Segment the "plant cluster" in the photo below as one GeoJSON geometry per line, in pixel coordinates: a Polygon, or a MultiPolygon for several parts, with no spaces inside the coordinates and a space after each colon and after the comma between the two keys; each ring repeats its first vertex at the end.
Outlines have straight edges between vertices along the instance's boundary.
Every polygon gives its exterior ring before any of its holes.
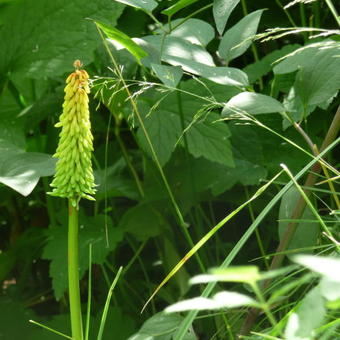
{"type": "Polygon", "coordinates": [[[134,340],[257,339],[300,340],[330,340],[340,338],[340,265],[339,188],[338,152],[340,121],[339,91],[340,85],[340,19],[332,0],[315,1],[177,0],[166,1],[144,0],[61,0],[57,2],[38,0],[0,2],[0,265],[1,295],[0,339],[15,339],[134,340]]]}

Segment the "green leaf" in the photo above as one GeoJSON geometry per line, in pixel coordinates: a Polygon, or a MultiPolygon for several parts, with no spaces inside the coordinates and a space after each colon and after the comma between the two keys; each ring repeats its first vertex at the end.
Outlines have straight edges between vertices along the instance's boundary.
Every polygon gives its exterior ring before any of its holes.
{"type": "Polygon", "coordinates": [[[0,324],[0,337],[4,339],[19,339],[23,337],[23,333],[25,335],[25,339],[30,337],[29,336],[34,331],[28,321],[31,319],[34,319],[35,316],[32,310],[26,308],[19,302],[12,299],[8,297],[1,297],[0,302],[0,308],[2,312],[0,324]]]}
{"type": "Polygon", "coordinates": [[[321,294],[326,300],[331,302],[339,300],[340,303],[340,295],[339,282],[331,280],[330,281],[327,277],[323,277],[320,281],[319,285],[321,294]]]}
{"type": "Polygon", "coordinates": [[[304,298],[301,303],[296,312],[292,313],[289,318],[286,327],[285,332],[285,338],[292,340],[301,340],[310,339],[314,338],[315,333],[314,330],[321,326],[325,316],[326,312],[324,305],[324,301],[320,293],[320,288],[317,286],[310,291],[304,298]]]}
{"type": "Polygon", "coordinates": [[[267,171],[264,167],[250,162],[242,159],[234,158],[235,167],[226,169],[220,172],[220,176],[216,177],[211,183],[212,195],[217,196],[230,189],[237,183],[247,186],[252,185],[259,185],[260,181],[266,179],[267,175],[267,171]]]}
{"type": "MultiPolygon", "coordinates": [[[[261,77],[265,75],[271,71],[273,67],[273,63],[277,60],[285,55],[294,51],[300,47],[300,45],[296,44],[286,45],[281,49],[275,50],[268,54],[260,60],[252,64],[247,65],[243,70],[248,76],[250,83],[253,83],[261,77]]],[[[275,86],[277,86],[275,81],[275,86]]]]}
{"type": "Polygon", "coordinates": [[[271,97],[257,93],[251,92],[243,92],[230,99],[224,107],[222,111],[222,117],[226,117],[234,113],[239,112],[244,112],[252,115],[268,113],[279,112],[286,111],[283,105],[275,99],[271,97]]]}
{"type": "Polygon", "coordinates": [[[226,269],[221,269],[217,268],[209,270],[210,274],[206,274],[198,275],[194,277],[190,280],[190,284],[196,284],[212,282],[220,281],[225,282],[252,282],[256,281],[260,279],[260,273],[258,267],[254,266],[233,266],[235,267],[230,267],[226,269]]]}
{"type": "Polygon", "coordinates": [[[37,184],[40,177],[54,175],[56,160],[49,155],[41,153],[29,152],[24,152],[23,150],[16,147],[12,144],[0,139],[0,182],[15,190],[24,196],[28,196],[33,190],[37,184]]]}
{"type": "Polygon", "coordinates": [[[155,49],[162,50],[162,54],[161,58],[162,60],[175,66],[181,66],[183,70],[203,77],[219,84],[234,86],[244,86],[248,85],[248,79],[246,74],[242,71],[236,68],[226,67],[216,67],[210,54],[201,46],[192,43],[187,40],[177,37],[168,36],[164,39],[160,36],[147,36],[142,39],[155,47],[155,49]]]}
{"type": "MultiPolygon", "coordinates": [[[[206,118],[197,122],[187,131],[186,135],[189,151],[193,156],[197,158],[202,156],[211,161],[233,167],[234,163],[230,144],[228,139],[230,136],[230,132],[227,125],[217,121],[219,117],[216,113],[210,113],[206,118]]],[[[187,125],[192,124],[187,119],[187,125]]]]}
{"type": "Polygon", "coordinates": [[[147,53],[128,36],[124,33],[113,27],[105,24],[103,22],[95,21],[96,25],[103,31],[108,38],[120,44],[126,48],[137,60],[140,63],[140,59],[146,57],[147,53]]]}
{"type": "Polygon", "coordinates": [[[127,232],[135,236],[139,240],[144,241],[151,237],[157,236],[168,226],[167,222],[159,211],[150,205],[141,203],[136,206],[129,209],[127,211],[120,219],[119,227],[125,232],[127,232]]]}
{"type": "MultiPolygon", "coordinates": [[[[150,111],[152,104],[150,103],[142,107],[145,126],[152,141],[161,164],[164,165],[169,159],[175,147],[176,142],[181,138],[180,142],[183,143],[183,128],[186,129],[185,135],[188,145],[188,150],[193,156],[198,157],[202,156],[209,160],[230,166],[234,166],[229,140],[230,133],[227,125],[223,122],[215,122],[218,118],[217,114],[213,113],[205,114],[211,110],[203,106],[206,102],[196,97],[185,94],[181,94],[181,106],[183,114],[183,126],[182,128],[181,117],[178,111],[178,102],[179,98],[177,93],[171,93],[164,98],[158,94],[152,99],[152,103],[160,103],[154,106],[154,110],[150,111]]],[[[195,93],[205,93],[209,95],[205,88],[199,87],[197,82],[193,81],[189,81],[184,83],[182,90],[195,93]]],[[[149,148],[143,133],[139,128],[138,133],[139,139],[144,150],[150,153],[149,148]]],[[[222,86],[216,86],[216,89],[227,98],[228,94],[227,88],[222,86]]]]}
{"type": "Polygon", "coordinates": [[[135,8],[144,10],[151,13],[158,5],[159,4],[155,1],[153,0],[142,0],[144,1],[136,0],[116,0],[114,1],[119,2],[125,4],[129,6],[135,7],[135,8]]]}
{"type": "MultiPolygon", "coordinates": [[[[198,45],[205,47],[210,41],[214,39],[215,34],[214,30],[212,26],[206,22],[202,20],[193,18],[190,18],[184,21],[186,19],[178,19],[171,21],[171,27],[177,27],[171,30],[169,36],[173,37],[177,37],[188,41],[193,44],[198,45]]],[[[170,29],[169,23],[163,27],[168,30],[170,29]]],[[[159,29],[155,31],[162,35],[163,31],[159,29]]]]}
{"type": "Polygon", "coordinates": [[[115,164],[104,169],[94,171],[95,178],[95,182],[97,186],[96,190],[96,200],[104,199],[106,197],[124,197],[129,198],[133,200],[138,200],[139,196],[137,189],[136,184],[131,177],[126,174],[126,164],[124,158],[119,158],[115,164]]]}
{"type": "Polygon", "coordinates": [[[167,36],[164,38],[158,35],[148,36],[143,37],[143,40],[153,45],[154,48],[159,51],[162,51],[162,60],[171,64],[171,57],[177,57],[186,60],[190,60],[209,66],[215,66],[212,56],[200,45],[192,44],[189,40],[185,39],[176,36],[167,36]]]}
{"type": "Polygon", "coordinates": [[[242,19],[235,25],[225,33],[220,43],[218,51],[221,58],[225,59],[229,62],[244,53],[252,43],[252,38],[256,33],[258,26],[263,10],[259,10],[249,14],[242,19]]]}
{"type": "Polygon", "coordinates": [[[320,256],[302,255],[297,255],[292,259],[296,262],[319,274],[333,281],[340,282],[340,257],[324,257],[320,256]]]}
{"type": "Polygon", "coordinates": [[[174,65],[180,65],[184,70],[194,74],[210,80],[218,84],[243,87],[248,85],[248,79],[246,74],[240,70],[236,68],[228,67],[222,67],[208,66],[194,61],[189,59],[185,59],[178,57],[167,57],[168,62],[174,65]]]}
{"type": "Polygon", "coordinates": [[[234,8],[236,7],[240,0],[214,0],[213,9],[214,20],[215,20],[217,31],[218,31],[220,35],[222,35],[230,15],[234,8]]]}
{"type": "Polygon", "coordinates": [[[164,14],[170,17],[172,16],[180,10],[198,1],[199,0],[179,0],[178,2],[166,9],[162,11],[162,14],[164,14]]]}
{"type": "Polygon", "coordinates": [[[334,97],[340,86],[340,75],[337,71],[340,66],[340,58],[338,57],[340,49],[338,42],[332,41],[323,41],[323,42],[311,44],[303,47],[289,54],[279,63],[273,69],[275,74],[289,73],[298,70],[294,86],[296,93],[301,99],[304,106],[318,105],[323,103],[334,97]]]}
{"type": "MultiPolygon", "coordinates": [[[[311,210],[307,206],[301,218],[301,222],[297,222],[298,226],[290,243],[288,249],[295,249],[311,247],[316,244],[319,232],[319,225],[318,221],[312,222],[307,222],[315,220],[315,217],[311,210]]],[[[279,235],[281,240],[290,222],[286,221],[292,218],[292,215],[297,203],[297,201],[301,196],[297,189],[293,187],[288,191],[286,192],[282,198],[280,206],[279,215],[279,235]]]]}
{"type": "Polygon", "coordinates": [[[183,74],[181,67],[172,66],[168,66],[156,64],[154,64],[152,62],[151,66],[153,70],[156,74],[157,76],[167,87],[174,88],[177,86],[181,79],[183,74]]]}
{"type": "MultiPolygon", "coordinates": [[[[178,327],[183,320],[182,316],[176,314],[168,315],[162,312],[156,314],[147,320],[142,326],[138,332],[132,336],[127,339],[130,340],[155,340],[157,339],[168,340],[172,339],[172,336],[176,331],[178,327]]],[[[190,331],[182,340],[195,340],[196,336],[190,331]]]]}
{"type": "Polygon", "coordinates": [[[0,74],[14,73],[22,78],[31,78],[40,79],[48,77],[54,78],[72,70],[72,64],[74,60],[79,59],[86,65],[94,60],[94,52],[101,43],[94,25],[91,21],[84,19],[89,17],[103,21],[111,25],[115,25],[117,19],[121,14],[124,6],[111,0],[86,1],[80,0],[69,1],[63,0],[56,2],[47,2],[43,0],[28,0],[26,1],[14,1],[6,7],[6,11],[0,33],[0,74]]]}
{"type": "Polygon", "coordinates": [[[234,308],[244,306],[256,306],[257,304],[255,300],[250,297],[246,295],[235,292],[222,291],[216,294],[211,298],[198,297],[182,301],[174,304],[166,308],[164,312],[170,313],[186,311],[191,310],[213,310],[227,308],[234,308]]]}
{"type": "MultiPolygon", "coordinates": [[[[117,228],[113,228],[111,219],[102,215],[98,215],[94,217],[90,217],[86,216],[81,213],[79,217],[79,275],[80,279],[84,276],[85,272],[88,268],[88,260],[89,246],[92,242],[92,263],[101,264],[105,261],[106,257],[116,246],[122,239],[122,231],[117,228]],[[106,244],[106,240],[105,223],[107,223],[109,242],[109,248],[106,244]]],[[[42,258],[51,260],[49,273],[52,280],[52,285],[56,299],[59,300],[68,287],[67,264],[67,227],[65,225],[51,228],[47,231],[48,241],[44,249],[42,258]]]]}
{"type": "MultiPolygon", "coordinates": [[[[126,340],[132,334],[136,327],[134,320],[126,313],[125,309],[119,307],[111,305],[109,309],[106,321],[102,340],[112,340],[114,333],[114,340],[126,340]]],[[[90,333],[92,334],[92,338],[95,338],[94,334],[98,334],[99,327],[101,322],[102,313],[98,313],[95,317],[91,317],[90,333]]]]}

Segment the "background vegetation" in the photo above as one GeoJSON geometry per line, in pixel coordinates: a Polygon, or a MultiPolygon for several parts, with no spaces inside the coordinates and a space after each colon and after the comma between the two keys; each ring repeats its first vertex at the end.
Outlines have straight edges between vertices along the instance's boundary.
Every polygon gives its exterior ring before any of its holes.
{"type": "MultiPolygon", "coordinates": [[[[339,220],[337,135],[340,125],[338,91],[340,87],[339,30],[340,21],[332,1],[295,1],[287,8],[289,1],[201,0],[159,1],[111,0],[81,1],[5,0],[0,2],[0,277],[2,283],[0,301],[0,337],[5,340],[25,339],[57,339],[62,337],[29,323],[30,319],[70,335],[67,289],[67,201],[46,195],[55,167],[54,153],[58,142],[58,131],[54,126],[61,112],[64,83],[75,59],[81,59],[92,80],[90,100],[95,152],[93,158],[97,188],[96,201],[80,203],[80,270],[83,311],[86,311],[88,292],[92,292],[90,339],[96,339],[108,291],[121,265],[123,269],[114,289],[102,339],[126,340],[165,339],[233,339],[250,325],[254,332],[248,339],[339,339],[339,260],[331,259],[320,263],[312,257],[293,258],[294,253],[323,254],[333,258],[339,251],[339,220]],[[211,296],[224,289],[252,296],[249,300],[217,297],[211,311],[164,314],[164,308],[182,299],[198,296],[211,296]],[[207,285],[188,286],[188,279],[213,267],[231,265],[256,265],[260,272],[254,267],[217,272],[197,282],[213,281],[207,285]],[[248,309],[255,306],[264,311],[252,320],[248,309]],[[141,313],[143,306],[158,286],[158,292],[141,313]],[[89,244],[92,248],[90,286],[89,281],[89,244]],[[319,151],[327,162],[318,163],[319,151]],[[176,273],[172,270],[178,263],[183,266],[176,273]]],[[[205,309],[211,300],[190,300],[188,305],[177,310],[205,309]]]]}

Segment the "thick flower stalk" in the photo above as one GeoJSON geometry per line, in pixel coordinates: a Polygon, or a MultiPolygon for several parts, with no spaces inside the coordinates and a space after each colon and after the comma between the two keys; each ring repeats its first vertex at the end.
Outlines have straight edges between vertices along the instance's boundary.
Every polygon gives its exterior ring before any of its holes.
{"type": "Polygon", "coordinates": [[[93,139],[89,117],[88,97],[89,89],[88,81],[89,77],[85,70],[80,69],[81,63],[77,60],[74,64],[76,71],[69,75],[66,81],[65,94],[63,106],[63,111],[59,118],[61,120],[54,126],[62,128],[59,142],[56,153],[52,156],[58,158],[55,176],[51,185],[54,189],[50,194],[54,196],[69,198],[74,207],[81,197],[91,200],[95,200],[92,196],[95,192],[95,188],[91,157],[91,153],[93,150],[93,139]]]}

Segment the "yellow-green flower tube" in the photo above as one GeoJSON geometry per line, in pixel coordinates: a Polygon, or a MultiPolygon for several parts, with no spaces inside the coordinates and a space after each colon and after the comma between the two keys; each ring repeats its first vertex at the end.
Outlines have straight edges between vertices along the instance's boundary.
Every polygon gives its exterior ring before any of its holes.
{"type": "Polygon", "coordinates": [[[95,188],[91,157],[91,153],[93,150],[93,137],[91,131],[91,125],[89,117],[88,94],[90,92],[88,82],[89,76],[85,70],[80,69],[81,63],[77,60],[74,64],[76,71],[69,75],[66,81],[65,94],[63,106],[63,111],[59,118],[59,122],[54,126],[62,128],[59,142],[56,153],[52,156],[58,158],[55,175],[51,185],[54,189],[49,194],[55,196],[69,198],[74,206],[75,206],[81,197],[91,200],[95,200],[91,195],[95,194],[95,188]]]}

